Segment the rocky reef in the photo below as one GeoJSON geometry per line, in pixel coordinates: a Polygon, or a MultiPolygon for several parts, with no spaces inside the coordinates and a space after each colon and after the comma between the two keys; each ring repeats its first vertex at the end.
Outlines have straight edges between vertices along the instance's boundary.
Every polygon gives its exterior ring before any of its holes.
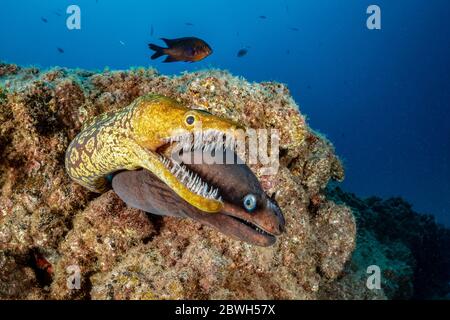
{"type": "MultiPolygon", "coordinates": [[[[417,271],[418,253],[411,246],[418,245],[409,226],[410,236],[397,236],[395,228],[384,240],[381,225],[385,219],[374,214],[367,218],[366,211],[378,212],[381,200],[366,202],[326,188],[330,181],[341,181],[344,177],[344,171],[331,143],[310,129],[285,85],[274,83],[251,83],[220,70],[206,70],[172,77],[161,75],[154,69],[96,72],[57,68],[43,71],[36,68],[24,68],[9,64],[0,65],[0,299],[320,299],[375,299],[420,297],[416,292],[417,271]],[[277,200],[286,218],[286,231],[273,247],[261,248],[234,240],[192,220],[153,216],[126,206],[112,191],[99,195],[90,192],[70,180],[64,170],[64,153],[69,143],[80,130],[84,122],[100,113],[125,107],[138,97],[148,93],[159,93],[239,122],[249,127],[278,129],[280,133],[280,169],[276,175],[262,177],[260,166],[250,167],[260,179],[265,191],[277,200]],[[383,289],[370,291],[366,286],[366,267],[371,264],[385,262],[383,289]],[[67,280],[74,265],[80,269],[81,285],[79,289],[68,289],[67,280]]],[[[420,232],[416,217],[411,224],[420,232]]],[[[434,222],[424,223],[422,228],[431,228],[434,222]]],[[[448,234],[439,229],[432,236],[448,234]]],[[[426,243],[431,246],[435,238],[426,243]]]]}
{"type": "MultiPolygon", "coordinates": [[[[450,299],[450,229],[436,223],[433,216],[419,214],[413,210],[411,205],[399,197],[383,200],[377,197],[371,197],[363,200],[336,187],[327,189],[328,197],[337,203],[345,204],[351,208],[355,216],[358,228],[357,243],[351,262],[347,266],[343,274],[358,274],[350,270],[356,270],[364,265],[374,264],[379,265],[382,271],[382,286],[387,297],[391,299],[450,299]]],[[[334,285],[348,281],[344,275],[343,280],[337,281],[334,285]]],[[[368,275],[359,274],[362,278],[368,275]]]]}

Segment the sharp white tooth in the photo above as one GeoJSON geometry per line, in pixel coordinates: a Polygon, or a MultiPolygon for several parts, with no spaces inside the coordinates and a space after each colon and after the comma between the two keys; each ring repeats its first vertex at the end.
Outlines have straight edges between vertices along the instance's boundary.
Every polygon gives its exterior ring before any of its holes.
{"type": "Polygon", "coordinates": [[[195,193],[198,193],[199,190],[201,186],[202,185],[196,184],[193,189],[195,193]]]}
{"type": "Polygon", "coordinates": [[[201,195],[204,195],[205,191],[205,185],[207,184],[204,183],[203,182],[199,191],[201,195]]]}

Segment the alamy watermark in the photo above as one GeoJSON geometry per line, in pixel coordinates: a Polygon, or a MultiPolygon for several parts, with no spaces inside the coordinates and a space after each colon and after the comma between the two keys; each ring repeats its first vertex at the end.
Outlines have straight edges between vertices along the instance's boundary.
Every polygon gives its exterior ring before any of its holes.
{"type": "Polygon", "coordinates": [[[66,271],[68,275],[66,282],[67,288],[70,290],[80,290],[81,288],[81,273],[80,269],[78,265],[71,265],[66,268],[66,271]]]}
{"type": "Polygon", "coordinates": [[[66,12],[69,16],[66,21],[66,25],[69,30],[80,30],[81,28],[81,10],[79,6],[75,5],[71,5],[67,8],[66,12]]]}
{"type": "Polygon", "coordinates": [[[367,269],[366,273],[369,274],[369,275],[366,282],[366,287],[370,290],[380,290],[381,288],[381,270],[379,266],[375,265],[371,265],[367,267],[367,269]]]}
{"type": "MultiPolygon", "coordinates": [[[[77,5],[71,5],[67,7],[66,12],[69,15],[66,21],[66,25],[69,30],[81,30],[81,8],[77,5]]],[[[380,6],[376,5],[371,5],[367,8],[366,12],[369,16],[366,21],[366,25],[369,30],[381,30],[381,10],[380,6]]]]}

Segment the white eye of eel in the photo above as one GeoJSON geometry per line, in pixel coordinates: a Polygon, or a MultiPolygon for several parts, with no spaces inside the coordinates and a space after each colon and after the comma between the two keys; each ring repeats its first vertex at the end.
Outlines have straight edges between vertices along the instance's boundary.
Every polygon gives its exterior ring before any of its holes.
{"type": "Polygon", "coordinates": [[[249,212],[251,212],[255,210],[256,209],[257,201],[256,196],[252,194],[249,194],[245,196],[243,202],[244,208],[249,212]]]}

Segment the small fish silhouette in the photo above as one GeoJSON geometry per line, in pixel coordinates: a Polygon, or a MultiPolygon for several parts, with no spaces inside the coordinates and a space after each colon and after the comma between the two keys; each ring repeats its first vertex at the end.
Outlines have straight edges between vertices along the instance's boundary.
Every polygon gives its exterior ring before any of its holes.
{"type": "Polygon", "coordinates": [[[267,16],[263,15],[260,15],[259,18],[264,20],[267,19],[267,16]]]}
{"type": "Polygon", "coordinates": [[[237,57],[240,58],[246,56],[248,53],[248,49],[244,49],[246,48],[239,50],[237,54],[237,57]]]}
{"type": "Polygon", "coordinates": [[[58,47],[57,49],[59,53],[63,54],[65,52],[62,48],[58,47]]]}
{"type": "Polygon", "coordinates": [[[48,23],[48,19],[44,17],[41,17],[41,21],[45,23],[48,23]]]}
{"type": "Polygon", "coordinates": [[[194,24],[189,22],[186,22],[185,25],[188,26],[194,26],[194,24]]]}

